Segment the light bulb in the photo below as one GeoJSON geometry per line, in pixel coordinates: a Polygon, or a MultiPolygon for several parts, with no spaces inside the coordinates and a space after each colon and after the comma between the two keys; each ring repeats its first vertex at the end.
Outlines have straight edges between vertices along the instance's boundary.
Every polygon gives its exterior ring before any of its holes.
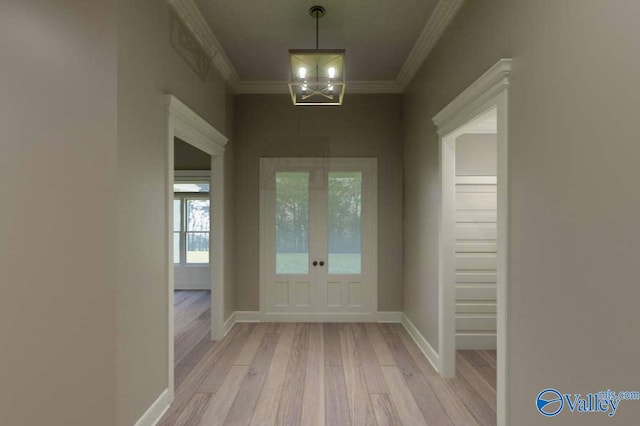
{"type": "Polygon", "coordinates": [[[301,79],[304,79],[306,76],[306,68],[302,67],[300,67],[298,71],[298,74],[301,79]]]}
{"type": "Polygon", "coordinates": [[[327,88],[329,91],[333,91],[333,85],[331,84],[329,84],[327,88]]]}
{"type": "Polygon", "coordinates": [[[335,78],[336,72],[335,68],[333,67],[329,67],[328,70],[329,78],[335,78]]]}

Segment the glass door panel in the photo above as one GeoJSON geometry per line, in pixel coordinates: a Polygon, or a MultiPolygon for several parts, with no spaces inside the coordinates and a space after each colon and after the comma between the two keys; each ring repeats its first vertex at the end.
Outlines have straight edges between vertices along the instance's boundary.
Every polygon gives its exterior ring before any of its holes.
{"type": "Polygon", "coordinates": [[[361,224],[362,214],[362,172],[330,172],[328,176],[328,266],[329,274],[360,274],[362,270],[362,228],[361,224]]]}
{"type": "Polygon", "coordinates": [[[276,172],[276,184],[276,274],[309,274],[309,173],[303,172],[276,172]]]}

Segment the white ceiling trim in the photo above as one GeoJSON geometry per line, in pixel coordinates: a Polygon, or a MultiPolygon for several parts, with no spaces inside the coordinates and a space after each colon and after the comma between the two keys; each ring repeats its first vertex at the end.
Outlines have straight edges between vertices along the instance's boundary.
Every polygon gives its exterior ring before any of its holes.
{"type": "Polygon", "coordinates": [[[232,63],[228,58],[218,40],[199,9],[194,0],[166,0],[174,9],[178,15],[200,43],[211,59],[214,65],[218,70],[225,81],[234,91],[240,79],[232,63]]]}
{"type": "MultiPolygon", "coordinates": [[[[241,94],[289,94],[289,87],[287,81],[241,81],[237,86],[236,93],[241,94]]],[[[347,81],[345,91],[352,94],[361,93],[402,93],[400,86],[394,81],[347,81]]]]}
{"type": "MultiPolygon", "coordinates": [[[[462,5],[465,0],[439,0],[434,10],[404,63],[395,81],[348,81],[346,85],[346,93],[402,93],[413,78],[462,5]]],[[[244,94],[265,94],[288,93],[288,82],[274,81],[241,81],[233,65],[227,56],[196,4],[194,0],[167,0],[197,39],[211,58],[213,63],[231,89],[237,93],[244,94]]]]}
{"type": "Polygon", "coordinates": [[[437,4],[434,10],[404,63],[397,77],[397,81],[400,86],[404,90],[411,81],[459,10],[465,0],[440,0],[437,4]]]}

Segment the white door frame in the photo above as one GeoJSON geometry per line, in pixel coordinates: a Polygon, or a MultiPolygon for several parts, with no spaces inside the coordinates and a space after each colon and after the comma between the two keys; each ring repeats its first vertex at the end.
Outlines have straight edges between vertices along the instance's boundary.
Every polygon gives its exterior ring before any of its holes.
{"type": "Polygon", "coordinates": [[[224,255],[224,148],[228,139],[173,95],[165,95],[165,101],[167,108],[167,144],[168,150],[166,192],[167,240],[168,311],[169,370],[169,394],[172,402],[174,394],[174,298],[173,230],[174,166],[174,142],[176,137],[211,156],[211,222],[210,253],[216,254],[210,260],[211,278],[211,340],[219,340],[223,335],[223,319],[224,255]]]}
{"type": "Polygon", "coordinates": [[[260,158],[260,174],[261,178],[260,201],[260,321],[295,322],[368,322],[379,320],[378,309],[378,191],[377,158],[364,157],[352,158],[331,158],[327,157],[307,158],[260,158]],[[270,313],[266,311],[266,279],[268,275],[266,264],[268,249],[267,245],[275,237],[268,232],[272,226],[268,218],[267,209],[275,208],[267,194],[268,189],[263,187],[263,181],[278,168],[296,170],[313,170],[316,166],[329,167],[330,164],[346,170],[351,166],[364,172],[370,179],[362,184],[362,191],[369,196],[363,201],[362,208],[368,212],[362,223],[363,228],[371,231],[362,234],[363,262],[372,266],[363,271],[363,277],[371,284],[371,313],[270,313]]]}
{"type": "Polygon", "coordinates": [[[497,115],[497,291],[497,426],[506,426],[506,411],[508,394],[506,375],[508,370],[507,361],[508,315],[509,311],[507,294],[508,286],[508,238],[509,210],[508,203],[509,181],[508,148],[508,94],[511,59],[501,59],[491,68],[466,89],[433,118],[440,140],[440,159],[442,202],[439,236],[439,346],[440,374],[444,377],[455,377],[455,371],[455,204],[455,139],[463,132],[466,125],[489,110],[496,109],[497,115]]]}

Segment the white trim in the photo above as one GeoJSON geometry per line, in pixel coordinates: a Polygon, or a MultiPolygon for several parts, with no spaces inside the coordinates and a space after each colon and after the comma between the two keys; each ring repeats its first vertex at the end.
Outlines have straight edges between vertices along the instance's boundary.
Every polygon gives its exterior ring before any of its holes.
{"type": "Polygon", "coordinates": [[[232,312],[229,316],[224,322],[223,331],[223,337],[226,336],[236,322],[235,317],[235,312],[232,312]]]}
{"type": "Polygon", "coordinates": [[[508,388],[506,375],[508,370],[508,317],[509,313],[508,298],[508,259],[509,253],[508,240],[509,218],[508,198],[509,190],[508,139],[508,93],[511,59],[501,59],[452,101],[439,113],[433,117],[440,139],[440,159],[442,206],[440,220],[439,243],[439,340],[440,372],[443,377],[454,377],[455,370],[455,212],[455,139],[466,131],[466,127],[478,120],[488,111],[495,109],[497,115],[497,293],[497,426],[507,425],[508,388]]]}
{"type": "Polygon", "coordinates": [[[477,117],[477,113],[478,107],[494,97],[509,86],[509,76],[511,69],[512,59],[501,59],[469,86],[437,114],[432,119],[434,123],[438,128],[437,132],[442,137],[472,120],[477,117]]]}
{"type": "MultiPolygon", "coordinates": [[[[377,94],[386,93],[397,94],[402,93],[402,89],[396,81],[346,81],[345,88],[346,93],[357,94],[377,94]]],[[[289,94],[289,85],[288,81],[242,81],[237,85],[236,94],[289,94]]]]}
{"type": "Polygon", "coordinates": [[[229,139],[225,136],[173,95],[165,95],[165,100],[169,113],[170,117],[174,122],[174,136],[207,153],[213,156],[223,154],[225,146],[229,139]],[[189,139],[188,143],[185,138],[189,139]]]}
{"type": "Polygon", "coordinates": [[[477,185],[486,185],[497,184],[497,176],[456,176],[456,184],[477,185]]]}
{"type": "Polygon", "coordinates": [[[174,284],[174,290],[191,291],[199,291],[210,290],[211,286],[209,281],[204,282],[204,281],[197,281],[192,282],[185,282],[177,284],[174,284]]]}
{"type": "MultiPolygon", "coordinates": [[[[262,313],[260,316],[260,322],[320,322],[325,323],[338,322],[399,322],[397,321],[389,321],[387,316],[384,321],[380,320],[377,313],[290,313],[262,313]]],[[[243,321],[247,322],[251,321],[243,321]]]]}
{"type": "Polygon", "coordinates": [[[435,8],[405,61],[397,77],[397,83],[403,91],[406,88],[430,53],[463,4],[464,0],[440,0],[437,4],[435,8]]]}
{"type": "Polygon", "coordinates": [[[473,129],[472,131],[468,131],[465,133],[472,135],[481,135],[490,134],[495,135],[495,131],[491,130],[477,129],[473,129]]]}
{"type": "Polygon", "coordinates": [[[210,285],[212,298],[211,332],[212,340],[218,340],[223,336],[224,288],[224,166],[224,147],[228,139],[173,95],[165,95],[167,110],[166,213],[167,220],[166,236],[168,307],[168,399],[173,402],[174,392],[174,278],[173,247],[173,235],[174,165],[174,141],[176,137],[210,155],[211,159],[211,179],[212,229],[216,230],[210,238],[210,252],[216,254],[210,263],[211,273],[210,285]]]}
{"type": "Polygon", "coordinates": [[[151,405],[147,410],[138,420],[134,426],[155,426],[159,421],[168,409],[170,405],[171,401],[169,389],[165,389],[159,396],[151,405]]]}
{"type": "Polygon", "coordinates": [[[352,322],[356,321],[386,323],[402,323],[404,314],[400,311],[380,311],[373,314],[297,314],[293,313],[279,314],[263,314],[259,311],[235,311],[225,320],[224,324],[225,336],[235,323],[279,322],[352,322]]]}
{"type": "Polygon", "coordinates": [[[438,354],[432,347],[427,340],[419,331],[406,314],[402,313],[402,324],[403,326],[430,363],[437,372],[440,372],[440,359],[438,354]]]}
{"type": "Polygon", "coordinates": [[[194,0],[167,0],[184,23],[201,45],[211,59],[213,64],[227,83],[233,91],[240,79],[232,63],[228,58],[221,45],[196,4],[194,0]]]}

